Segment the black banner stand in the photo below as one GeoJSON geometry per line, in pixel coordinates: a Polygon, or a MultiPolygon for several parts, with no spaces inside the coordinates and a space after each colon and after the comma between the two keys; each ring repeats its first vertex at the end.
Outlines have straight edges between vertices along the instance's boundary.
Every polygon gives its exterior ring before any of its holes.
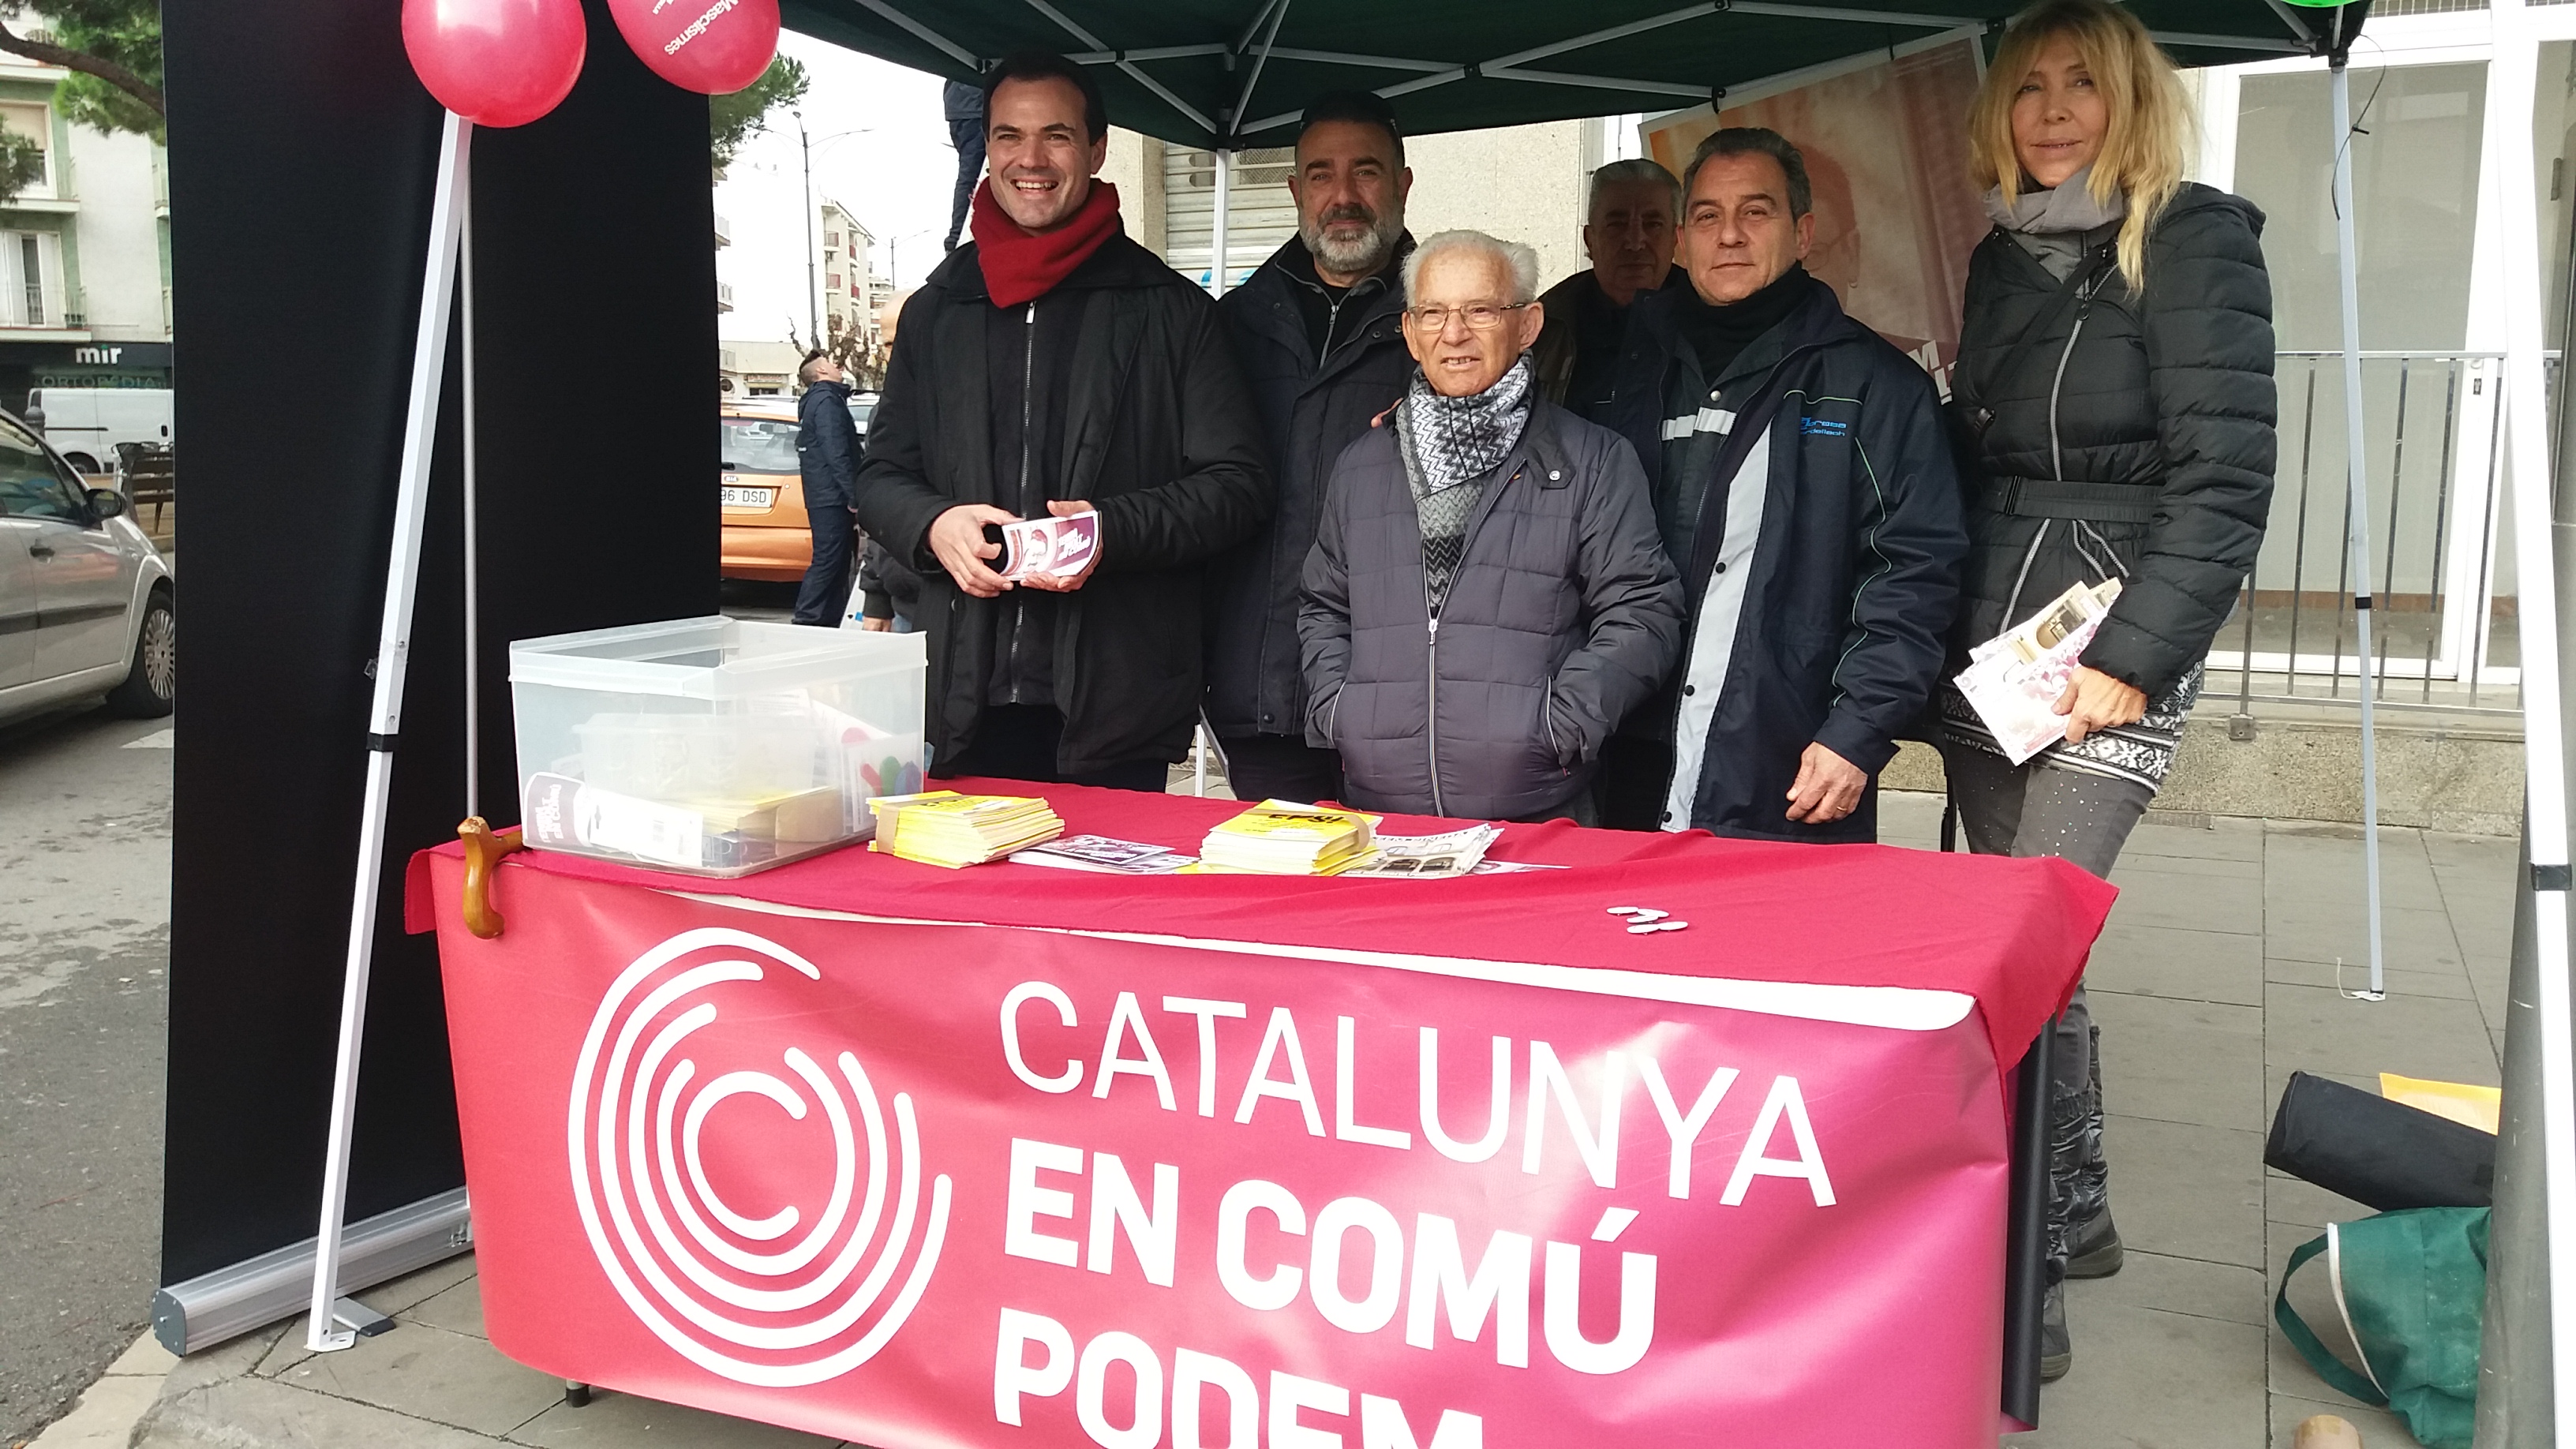
{"type": "MultiPolygon", "coordinates": [[[[175,755],[170,1032],[160,1337],[183,1353],[299,1311],[309,1295],[366,764],[369,704],[443,111],[410,73],[395,5],[323,0],[166,0],[174,305],[187,381],[176,404],[191,436],[190,703],[175,755]]],[[[479,732],[487,743],[510,739],[505,645],[515,638],[717,611],[714,248],[706,101],[653,77],[625,46],[600,0],[587,0],[591,39],[581,83],[558,111],[528,126],[474,137],[481,604],[479,732]]],[[[403,871],[412,850],[454,838],[464,768],[460,381],[450,362],[431,465],[400,762],[391,775],[363,1051],[368,1073],[354,1111],[343,1293],[452,1254],[469,1241],[435,946],[402,933],[403,871]]],[[[516,820],[514,754],[487,747],[477,785],[497,825],[516,820]]]]}

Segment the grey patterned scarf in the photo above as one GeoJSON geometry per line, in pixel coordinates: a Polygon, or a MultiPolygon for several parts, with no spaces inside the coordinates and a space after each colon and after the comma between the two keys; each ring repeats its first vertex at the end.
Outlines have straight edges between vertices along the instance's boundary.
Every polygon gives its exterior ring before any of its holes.
{"type": "Polygon", "coordinates": [[[1533,368],[1525,352],[1493,386],[1479,394],[1451,398],[1434,392],[1418,368],[1407,394],[1394,411],[1395,436],[1420,524],[1430,608],[1436,615],[1462,562],[1466,527],[1484,491],[1481,481],[1509,457],[1529,419],[1533,368]]]}
{"type": "Polygon", "coordinates": [[[1529,417],[1533,368],[1526,352],[1489,389],[1477,394],[1454,398],[1435,393],[1418,367],[1395,417],[1398,444],[1418,499],[1490,473],[1516,445],[1529,417]]]}

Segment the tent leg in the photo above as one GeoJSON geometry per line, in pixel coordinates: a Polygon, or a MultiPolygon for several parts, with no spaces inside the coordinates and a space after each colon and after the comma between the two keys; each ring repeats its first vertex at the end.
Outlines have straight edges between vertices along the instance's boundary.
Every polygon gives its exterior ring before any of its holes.
{"type": "Polygon", "coordinates": [[[1210,286],[1211,295],[1222,297],[1228,289],[1229,218],[1233,152],[1223,147],[1214,150],[1214,208],[1212,222],[1210,286]]]}
{"type": "Polygon", "coordinates": [[[398,728],[458,252],[459,202],[468,171],[471,124],[450,112],[445,117],[397,494],[393,543],[377,652],[369,730],[368,778],[359,839],[307,1344],[316,1353],[348,1348],[357,1335],[337,1322],[339,1268],[360,1063],[394,753],[398,728]]]}
{"type": "MultiPolygon", "coordinates": [[[[2499,1203],[2500,1217],[2540,1209],[2552,1247],[2576,1243],[2576,1057],[2571,1057],[2568,804],[2564,690],[2558,600],[2571,564],[2554,521],[2541,329],[2542,299],[2531,121],[2539,51],[2523,0],[2491,0],[2493,56],[2490,66],[2482,177],[2495,191],[2503,265],[2506,348],[2504,407],[2512,482],[2526,749],[2528,876],[2516,885],[2530,892],[2537,1009],[2508,1015],[2508,1033],[2538,1028],[2543,1202],[2499,1203]]],[[[2538,1425],[2519,1426],[2515,1444],[2576,1444],[2576,1363],[2576,1250],[2548,1254],[2549,1358],[2545,1365],[2519,1353],[2518,1372],[2546,1372],[2556,1385],[2553,1439],[2538,1425]]]]}
{"type": "Polygon", "coordinates": [[[2352,559],[2359,647],[2360,735],[2369,949],[2369,986],[2364,999],[2381,1000],[2385,995],[2379,816],[2375,750],[2375,694],[2379,681],[2376,676],[2367,517],[2369,506],[2361,382],[2357,261],[2350,153],[2354,135],[2350,122],[2349,78],[2346,57],[2339,52],[2331,60],[2330,81],[2335,149],[2332,181],[2337,223],[2349,499],[2348,547],[2352,559]]]}

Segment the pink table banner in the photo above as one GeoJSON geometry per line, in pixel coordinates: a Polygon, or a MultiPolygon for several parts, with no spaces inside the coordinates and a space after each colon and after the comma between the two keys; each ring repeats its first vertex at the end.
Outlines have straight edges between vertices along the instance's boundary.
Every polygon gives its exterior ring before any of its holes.
{"type": "MultiPolygon", "coordinates": [[[[1005,1445],[1196,1449],[1491,1449],[1600,1443],[1846,1446],[1990,1446],[1997,1438],[2007,1179],[2005,1105],[1978,997],[1962,990],[1722,978],[1678,972],[1160,934],[1150,915],[1122,930],[878,917],[504,867],[505,935],[480,941],[458,921],[459,859],[429,856],[489,1337],[503,1352],[548,1374],[894,1449],[1005,1445]]],[[[1623,928],[1568,870],[1524,875],[1533,915],[1584,909],[1601,922],[1604,959],[1626,959],[1623,928]]],[[[2057,968],[2070,981],[2103,903],[2087,899],[2057,968]]],[[[975,873],[997,895],[1046,871],[998,865],[975,873]]],[[[1436,915],[1438,883],[1387,882],[1421,904],[1436,915]]]]}

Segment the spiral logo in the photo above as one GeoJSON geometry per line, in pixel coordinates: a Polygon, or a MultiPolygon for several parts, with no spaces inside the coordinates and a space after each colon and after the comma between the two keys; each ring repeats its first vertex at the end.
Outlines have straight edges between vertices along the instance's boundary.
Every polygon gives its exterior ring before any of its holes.
{"type": "Polygon", "coordinates": [[[902,1327],[926,1288],[943,1245],[953,1195],[949,1176],[935,1177],[926,1218],[921,1214],[921,1152],[912,1100],[898,1091],[892,1103],[902,1162],[890,1220],[879,1242],[891,1170],[885,1112],[859,1059],[842,1050],[829,1073],[802,1048],[754,1042],[775,1004],[715,1031],[723,988],[785,968],[819,982],[820,970],[792,951],[745,931],[705,928],[682,932],[645,953],[620,974],[596,1012],[577,1062],[568,1121],[569,1158],[578,1210],[599,1262],[630,1309],[675,1351],[708,1371],[751,1386],[794,1387],[830,1380],[868,1361],[902,1327]],[[804,1181],[822,1206],[810,1217],[796,1204],[730,1202],[716,1187],[728,1162],[752,1165],[769,1192],[804,1181]],[[687,1049],[716,1062],[743,1057],[736,1070],[705,1070],[687,1049]],[[881,1312],[877,1305],[909,1255],[911,1268],[881,1312]],[[709,1128],[709,1117],[735,1097],[766,1100],[734,1104],[709,1128]]]}

